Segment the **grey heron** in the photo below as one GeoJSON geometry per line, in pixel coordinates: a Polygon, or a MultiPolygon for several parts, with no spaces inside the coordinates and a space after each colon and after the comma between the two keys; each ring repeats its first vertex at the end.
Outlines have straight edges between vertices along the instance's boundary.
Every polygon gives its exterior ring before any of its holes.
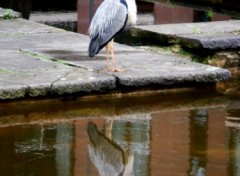
{"type": "Polygon", "coordinates": [[[102,48],[106,46],[106,66],[107,70],[119,72],[123,70],[116,67],[116,63],[114,54],[113,39],[116,35],[124,29],[132,25],[136,24],[137,18],[137,10],[135,0],[104,0],[95,13],[90,25],[89,30],[90,42],[88,50],[89,57],[94,57],[102,48]],[[109,67],[109,51],[111,54],[113,67],[109,67]]]}

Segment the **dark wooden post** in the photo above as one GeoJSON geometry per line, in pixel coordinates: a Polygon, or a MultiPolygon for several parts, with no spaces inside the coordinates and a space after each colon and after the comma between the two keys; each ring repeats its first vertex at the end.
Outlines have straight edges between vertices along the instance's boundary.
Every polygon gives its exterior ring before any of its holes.
{"type": "Polygon", "coordinates": [[[78,33],[87,34],[87,33],[91,19],[93,16],[95,11],[102,2],[104,0],[78,0],[77,10],[78,12],[78,33]]]}
{"type": "Polygon", "coordinates": [[[28,19],[29,19],[30,14],[32,6],[32,0],[10,0],[9,4],[9,8],[10,8],[21,13],[23,18],[28,19]]]}

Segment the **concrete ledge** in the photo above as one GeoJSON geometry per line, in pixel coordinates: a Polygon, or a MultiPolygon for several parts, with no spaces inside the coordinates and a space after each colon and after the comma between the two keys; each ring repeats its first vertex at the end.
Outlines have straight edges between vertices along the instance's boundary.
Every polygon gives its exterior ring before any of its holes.
{"type": "Polygon", "coordinates": [[[55,27],[70,31],[76,32],[77,30],[77,12],[72,11],[66,12],[57,12],[54,11],[50,12],[37,12],[31,13],[30,18],[29,20],[44,24],[55,27]]]}
{"type": "Polygon", "coordinates": [[[183,35],[179,36],[181,46],[182,45],[191,48],[196,48],[215,49],[235,49],[240,48],[240,35],[237,35],[233,33],[218,33],[214,34],[194,34],[190,36],[188,35],[183,35]]]}
{"type": "Polygon", "coordinates": [[[133,32],[138,36],[144,38],[144,40],[166,42],[171,42],[175,41],[186,47],[193,48],[217,49],[227,49],[240,48],[240,37],[239,33],[240,29],[240,20],[235,20],[231,21],[220,21],[216,22],[194,23],[168,24],[158,25],[138,26],[134,27],[133,32]]]}

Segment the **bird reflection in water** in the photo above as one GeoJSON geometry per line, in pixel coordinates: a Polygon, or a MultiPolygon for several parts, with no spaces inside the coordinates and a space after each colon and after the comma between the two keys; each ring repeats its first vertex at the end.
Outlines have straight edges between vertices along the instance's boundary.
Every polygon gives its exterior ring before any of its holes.
{"type": "MultiPolygon", "coordinates": [[[[100,176],[130,176],[133,169],[133,163],[134,159],[133,156],[125,153],[122,148],[121,148],[105,134],[101,132],[97,129],[97,127],[93,122],[89,122],[87,127],[87,131],[89,139],[89,143],[88,148],[89,156],[91,161],[96,167],[100,176]]],[[[112,128],[112,123],[108,127],[112,128]]],[[[109,130],[107,131],[111,131],[111,129],[109,130]]]]}

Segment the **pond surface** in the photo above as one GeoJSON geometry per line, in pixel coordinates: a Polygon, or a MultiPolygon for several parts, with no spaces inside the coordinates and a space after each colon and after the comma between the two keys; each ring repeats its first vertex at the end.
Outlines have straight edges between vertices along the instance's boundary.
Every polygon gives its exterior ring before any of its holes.
{"type": "Polygon", "coordinates": [[[219,94],[211,89],[190,90],[186,89],[181,91],[161,92],[149,92],[123,95],[117,94],[112,96],[102,97],[81,98],[69,101],[57,100],[34,102],[20,102],[12,104],[0,104],[0,173],[5,176],[24,175],[46,175],[57,176],[86,175],[91,176],[104,175],[104,176],[117,174],[143,176],[168,176],[180,175],[203,176],[240,176],[240,101],[238,96],[230,97],[219,94]]]}

